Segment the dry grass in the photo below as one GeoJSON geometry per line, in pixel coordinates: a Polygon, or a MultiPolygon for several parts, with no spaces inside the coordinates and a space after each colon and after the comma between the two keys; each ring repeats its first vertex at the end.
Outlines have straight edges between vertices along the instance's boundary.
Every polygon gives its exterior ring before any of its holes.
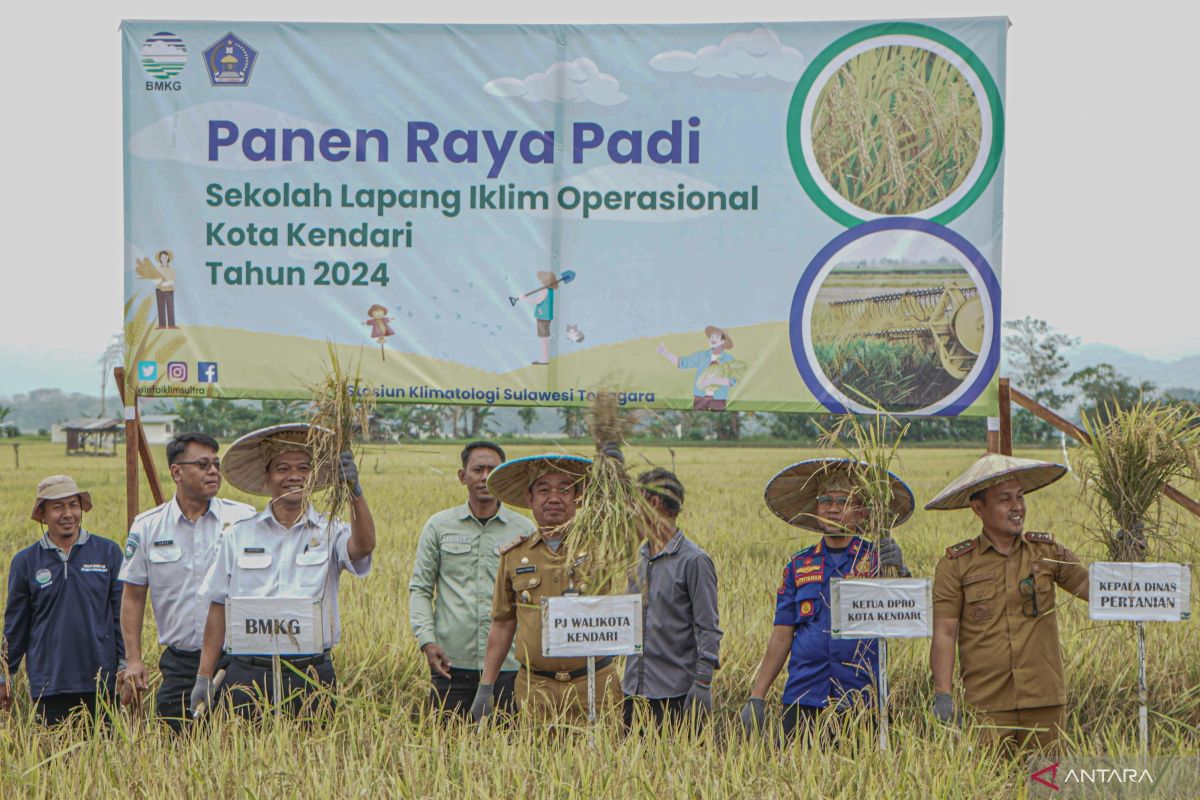
{"type": "MultiPolygon", "coordinates": [[[[873,733],[856,718],[846,721],[853,734],[835,748],[797,744],[783,749],[736,740],[736,714],[746,697],[770,630],[779,572],[791,554],[815,539],[775,518],[761,501],[764,483],[784,464],[829,453],[808,449],[678,448],[675,469],[687,487],[688,500],[679,525],[715,559],[724,639],[714,687],[715,721],[701,739],[625,737],[607,720],[593,736],[570,730],[552,738],[533,726],[478,732],[466,726],[443,727],[418,714],[427,696],[428,670],[407,625],[407,589],[418,532],[430,512],[462,502],[456,446],[423,444],[416,448],[368,445],[362,456],[363,483],[379,528],[373,575],[342,583],[343,642],[334,650],[342,693],[334,720],[322,728],[271,719],[259,730],[238,720],[222,720],[188,740],[174,740],[158,726],[122,719],[111,735],[90,737],[77,730],[45,731],[31,723],[22,674],[16,713],[0,720],[0,796],[39,798],[91,797],[250,798],[305,797],[555,798],[698,797],[1012,798],[1026,796],[1029,771],[978,748],[973,739],[934,725],[926,713],[931,699],[927,641],[894,642],[891,647],[892,751],[880,755],[873,733]]],[[[1135,671],[1132,626],[1089,622],[1084,604],[1062,598],[1058,609],[1070,703],[1068,754],[1137,754],[1135,671]]],[[[69,472],[91,491],[97,507],[85,521],[90,530],[120,540],[124,523],[123,464],[114,459],[64,457],[60,444],[22,444],[20,470],[13,470],[10,452],[0,452],[0,564],[39,535],[27,512],[34,485],[46,474],[69,472]]],[[[1152,754],[1200,754],[1200,625],[1195,622],[1148,625],[1152,754]]],[[[1050,531],[1088,561],[1106,556],[1084,527],[1090,511],[1070,477],[1030,497],[1028,526],[1050,531]]],[[[969,513],[919,512],[904,528],[906,561],[917,576],[930,574],[946,546],[978,533],[969,513]]],[[[901,449],[896,467],[923,501],[964,470],[978,453],[959,450],[901,449]]],[[[625,449],[630,464],[671,464],[666,448],[625,449]]],[[[1191,547],[1200,541],[1200,525],[1188,518],[1173,533],[1191,547]]],[[[147,622],[147,658],[154,669],[154,624],[147,622]]],[[[532,455],[543,446],[515,446],[510,456],[532,455]]],[[[777,693],[768,701],[777,720],[777,693]]]]}
{"type": "Polygon", "coordinates": [[[906,46],[886,46],[863,52],[842,65],[823,89],[814,110],[812,141],[818,167],[833,188],[856,206],[879,214],[911,214],[930,207],[948,197],[960,186],[976,160],[981,145],[982,117],[972,88],[952,64],[928,50],[906,46]]]}

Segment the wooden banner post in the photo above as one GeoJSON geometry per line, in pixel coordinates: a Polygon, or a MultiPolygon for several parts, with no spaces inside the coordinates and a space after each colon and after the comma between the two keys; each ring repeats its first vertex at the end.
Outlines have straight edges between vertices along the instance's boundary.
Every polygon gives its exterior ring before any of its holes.
{"type": "Polygon", "coordinates": [[[127,530],[131,527],[134,519],[140,512],[139,495],[138,462],[140,458],[156,506],[164,502],[163,491],[150,449],[141,422],[138,406],[138,397],[134,388],[125,384],[125,369],[119,366],[114,369],[114,378],[121,395],[124,412],[125,434],[127,530]]]}

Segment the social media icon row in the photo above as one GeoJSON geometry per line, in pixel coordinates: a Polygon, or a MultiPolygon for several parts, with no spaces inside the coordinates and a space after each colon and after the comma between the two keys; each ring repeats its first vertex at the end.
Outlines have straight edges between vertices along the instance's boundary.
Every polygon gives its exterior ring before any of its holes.
{"type": "MultiPolygon", "coordinates": [[[[166,364],[165,376],[169,381],[178,383],[189,382],[189,362],[171,361],[166,364]]],[[[196,362],[196,380],[201,383],[218,383],[218,362],[196,362]]],[[[137,376],[139,381],[146,382],[153,382],[159,380],[159,364],[155,361],[139,361],[137,367],[137,376]]]]}

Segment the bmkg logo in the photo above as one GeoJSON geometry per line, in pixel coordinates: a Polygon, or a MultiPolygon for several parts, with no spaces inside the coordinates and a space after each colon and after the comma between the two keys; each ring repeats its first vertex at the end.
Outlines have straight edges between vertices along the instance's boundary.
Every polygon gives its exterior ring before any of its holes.
{"type": "Polygon", "coordinates": [[[146,82],[146,91],[178,91],[181,87],[180,82],[173,79],[186,67],[187,47],[181,38],[170,32],[162,31],[147,38],[141,47],[141,57],[142,65],[151,80],[146,82]]]}
{"type": "Polygon", "coordinates": [[[204,50],[204,58],[210,82],[214,86],[247,86],[250,79],[251,73],[258,56],[257,52],[231,32],[204,50]]]}

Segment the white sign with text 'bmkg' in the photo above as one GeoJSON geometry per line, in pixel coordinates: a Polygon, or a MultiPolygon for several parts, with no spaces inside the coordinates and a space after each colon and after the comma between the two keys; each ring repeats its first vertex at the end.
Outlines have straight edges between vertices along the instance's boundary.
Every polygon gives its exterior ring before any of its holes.
{"type": "Polygon", "coordinates": [[[1190,564],[1151,562],[1143,563],[1121,562],[1095,562],[1090,565],[1089,615],[1095,620],[1153,621],[1182,621],[1190,618],[1190,564]]]}
{"type": "Polygon", "coordinates": [[[640,594],[605,596],[573,596],[542,598],[542,648],[544,657],[579,657],[641,654],[642,650],[642,598],[640,594]]]}
{"type": "Polygon", "coordinates": [[[246,596],[226,598],[226,648],[232,655],[259,656],[286,655],[314,655],[322,652],[323,639],[321,603],[310,597],[267,597],[246,596]]]}
{"type": "Polygon", "coordinates": [[[831,632],[832,638],[919,638],[932,636],[932,596],[931,581],[927,578],[868,579],[834,580],[830,582],[831,632]]]}

